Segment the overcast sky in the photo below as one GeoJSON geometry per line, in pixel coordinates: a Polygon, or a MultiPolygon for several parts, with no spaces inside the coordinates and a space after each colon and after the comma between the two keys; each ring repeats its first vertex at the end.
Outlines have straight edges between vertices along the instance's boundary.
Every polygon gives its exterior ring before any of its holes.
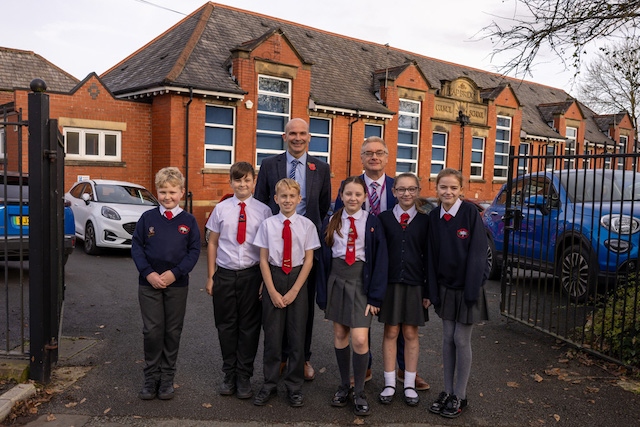
{"type": "MultiPolygon", "coordinates": [[[[324,30],[409,51],[427,56],[489,71],[496,71],[501,64],[500,58],[491,58],[492,44],[488,41],[479,41],[478,33],[491,22],[494,16],[513,17],[516,12],[515,0],[316,0],[218,0],[217,2],[324,30]]],[[[206,0],[18,0],[4,3],[0,46],[33,51],[81,80],[91,72],[102,73],[159,35],[204,4],[206,0]]],[[[533,75],[528,80],[571,91],[571,72],[565,71],[559,59],[540,57],[533,75]]]]}

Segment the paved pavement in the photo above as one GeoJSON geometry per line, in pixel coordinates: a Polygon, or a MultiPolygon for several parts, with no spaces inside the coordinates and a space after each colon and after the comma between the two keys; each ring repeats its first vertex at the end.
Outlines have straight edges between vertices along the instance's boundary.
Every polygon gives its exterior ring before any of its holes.
{"type": "MultiPolygon", "coordinates": [[[[50,402],[38,406],[38,414],[18,421],[29,426],[223,426],[332,426],[353,424],[403,426],[632,426],[640,425],[640,395],[626,390],[639,387],[598,360],[579,356],[568,346],[526,326],[508,321],[499,314],[499,283],[490,281],[486,286],[492,319],[475,327],[473,337],[474,361],[468,389],[469,408],[459,418],[450,420],[429,413],[426,408],[442,389],[441,358],[441,322],[431,310],[431,320],[422,330],[419,372],[432,386],[430,391],[420,392],[421,402],[417,408],[409,408],[402,402],[400,389],[395,401],[387,407],[377,403],[376,397],[383,386],[381,348],[382,327],[376,320],[373,325],[374,377],[365,387],[373,410],[371,416],[364,418],[355,417],[350,408],[333,408],[328,404],[339,379],[332,346],[331,325],[316,311],[312,361],[317,371],[317,379],[304,385],[305,407],[292,409],[286,403],[284,386],[280,385],[279,394],[264,407],[256,407],[248,400],[220,396],[214,391],[222,379],[220,355],[213,319],[211,300],[204,291],[206,260],[204,253],[193,273],[179,359],[176,397],[169,401],[141,401],[136,397],[142,380],[142,335],[135,280],[135,269],[127,253],[110,253],[94,258],[76,250],[67,264],[67,288],[60,361],[55,371],[55,379],[47,388],[53,392],[50,402]]],[[[260,345],[253,382],[254,390],[259,387],[262,370],[260,345]]]]}

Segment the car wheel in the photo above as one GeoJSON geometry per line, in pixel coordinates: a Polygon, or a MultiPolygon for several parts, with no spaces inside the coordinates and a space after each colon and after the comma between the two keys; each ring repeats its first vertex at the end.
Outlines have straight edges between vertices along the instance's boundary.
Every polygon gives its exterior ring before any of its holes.
{"type": "Polygon", "coordinates": [[[88,222],[85,228],[84,245],[84,250],[87,254],[94,255],[98,254],[99,250],[96,243],[96,236],[94,227],[92,223],[88,222]]]}
{"type": "Polygon", "coordinates": [[[591,257],[588,250],[580,245],[572,245],[564,249],[558,268],[559,268],[558,274],[560,278],[562,290],[572,301],[579,302],[585,301],[591,292],[597,280],[597,273],[594,268],[595,262],[591,262],[591,257]]]}
{"type": "Polygon", "coordinates": [[[487,255],[488,271],[489,271],[488,275],[488,279],[493,280],[500,278],[500,266],[498,262],[497,255],[494,242],[489,238],[488,239],[487,255]]]}

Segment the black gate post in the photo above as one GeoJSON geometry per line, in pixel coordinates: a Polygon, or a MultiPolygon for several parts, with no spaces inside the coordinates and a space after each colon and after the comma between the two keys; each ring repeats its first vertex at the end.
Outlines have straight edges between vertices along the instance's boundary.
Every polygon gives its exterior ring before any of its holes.
{"type": "Polygon", "coordinates": [[[32,92],[28,96],[29,147],[29,167],[30,183],[29,214],[30,218],[29,235],[29,259],[30,267],[29,290],[30,322],[30,378],[43,383],[48,383],[51,378],[51,367],[57,358],[58,326],[58,265],[57,258],[62,247],[57,248],[57,209],[56,196],[51,190],[57,183],[55,165],[57,153],[55,147],[51,146],[49,115],[49,96],[43,92],[47,89],[45,82],[39,79],[31,81],[32,92]]]}

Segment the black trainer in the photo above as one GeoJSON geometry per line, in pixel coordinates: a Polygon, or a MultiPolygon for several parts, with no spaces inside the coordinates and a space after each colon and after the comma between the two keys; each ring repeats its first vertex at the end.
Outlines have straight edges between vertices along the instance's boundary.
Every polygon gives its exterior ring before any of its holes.
{"type": "Polygon", "coordinates": [[[439,395],[437,399],[433,402],[429,408],[429,411],[436,414],[441,414],[441,413],[445,406],[448,398],[449,394],[443,391],[439,395]]]}
{"type": "Polygon", "coordinates": [[[448,418],[456,418],[461,414],[463,409],[467,406],[467,399],[461,399],[454,395],[450,395],[447,400],[445,406],[440,414],[442,416],[448,418]]]}
{"type": "Polygon", "coordinates": [[[155,399],[158,391],[159,381],[154,379],[147,379],[144,384],[138,395],[139,398],[143,400],[151,400],[155,399]]]}

